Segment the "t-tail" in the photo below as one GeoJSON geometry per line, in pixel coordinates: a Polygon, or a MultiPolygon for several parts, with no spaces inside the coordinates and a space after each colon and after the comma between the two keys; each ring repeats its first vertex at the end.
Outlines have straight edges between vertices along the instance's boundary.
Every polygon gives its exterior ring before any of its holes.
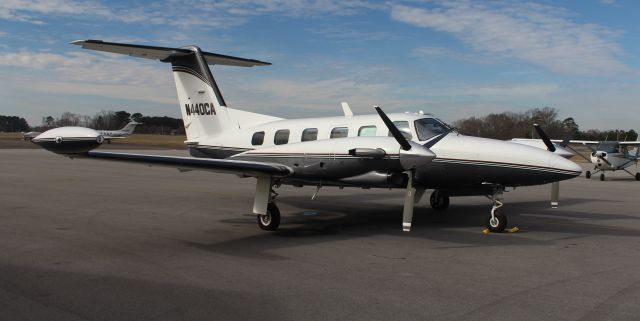
{"type": "MultiPolygon", "coordinates": [[[[251,59],[240,58],[202,51],[198,46],[189,46],[178,48],[173,48],[105,42],[98,40],[82,40],[71,43],[88,49],[128,55],[135,57],[159,60],[167,63],[171,63],[180,107],[188,142],[196,142],[205,137],[215,136],[225,131],[237,130],[241,120],[238,112],[234,113],[229,110],[210,69],[207,65],[212,64],[245,67],[271,65],[269,63],[251,59]]],[[[265,117],[271,119],[271,116],[261,115],[265,117]]]]}
{"type": "Polygon", "coordinates": [[[137,125],[142,124],[131,119],[131,121],[124,126],[120,131],[124,132],[128,135],[134,134],[133,133],[137,125]]]}

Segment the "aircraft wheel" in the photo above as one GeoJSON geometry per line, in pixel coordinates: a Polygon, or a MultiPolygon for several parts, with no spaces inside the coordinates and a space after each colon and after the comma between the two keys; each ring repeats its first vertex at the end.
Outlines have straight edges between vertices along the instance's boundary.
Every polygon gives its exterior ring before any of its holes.
{"type": "Polygon", "coordinates": [[[430,197],[430,204],[432,208],[432,209],[440,211],[445,210],[447,209],[450,203],[450,199],[448,194],[446,192],[438,191],[433,191],[430,197]]]}
{"type": "Polygon", "coordinates": [[[274,231],[278,229],[280,222],[280,212],[277,206],[273,203],[268,203],[267,211],[265,215],[257,215],[257,221],[258,225],[261,229],[269,231],[274,231]]]}
{"type": "Polygon", "coordinates": [[[605,180],[605,176],[603,172],[600,176],[600,180],[603,181],[605,180]]]}
{"type": "Polygon", "coordinates": [[[592,178],[591,177],[591,173],[590,171],[586,171],[585,173],[585,177],[588,179],[592,178]]]}
{"type": "Polygon", "coordinates": [[[635,179],[636,181],[640,181],[640,173],[636,173],[635,175],[635,179]]]}
{"type": "Polygon", "coordinates": [[[490,216],[487,219],[485,225],[487,229],[492,232],[497,233],[503,232],[505,230],[507,223],[507,219],[505,215],[503,214],[501,209],[496,209],[494,213],[494,217],[490,216]]]}

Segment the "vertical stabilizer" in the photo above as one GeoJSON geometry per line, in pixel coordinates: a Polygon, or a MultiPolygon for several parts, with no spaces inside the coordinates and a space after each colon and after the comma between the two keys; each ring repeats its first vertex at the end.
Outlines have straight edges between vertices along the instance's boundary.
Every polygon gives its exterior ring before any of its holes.
{"type": "Polygon", "coordinates": [[[188,54],[172,56],[164,61],[171,63],[180,107],[188,141],[197,142],[201,137],[214,136],[226,130],[232,130],[236,128],[230,120],[225,101],[199,48],[194,46],[180,48],[192,51],[188,54]]]}
{"type": "MultiPolygon", "coordinates": [[[[208,66],[212,64],[242,67],[265,66],[271,63],[256,60],[236,57],[201,51],[199,47],[191,46],[175,48],[106,42],[99,40],[79,40],[71,43],[87,49],[127,55],[140,58],[159,60],[167,63],[171,63],[181,111],[187,136],[188,142],[198,142],[201,138],[219,135],[224,131],[234,131],[243,123],[243,119],[230,119],[239,113],[231,114],[208,66]]],[[[260,119],[264,121],[271,121],[273,117],[251,113],[253,120],[260,119]]]]}

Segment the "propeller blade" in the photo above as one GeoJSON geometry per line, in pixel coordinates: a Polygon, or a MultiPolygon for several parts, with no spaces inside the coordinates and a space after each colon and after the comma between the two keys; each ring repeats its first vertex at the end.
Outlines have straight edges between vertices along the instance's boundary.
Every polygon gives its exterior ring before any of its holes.
{"type": "Polygon", "coordinates": [[[387,116],[380,107],[374,105],[374,107],[381,118],[392,135],[400,145],[402,149],[406,151],[411,149],[411,146],[406,138],[402,134],[398,128],[395,125],[387,116]]]}
{"type": "Polygon", "coordinates": [[[567,132],[563,140],[559,145],[559,146],[564,148],[568,146],[570,142],[573,137],[575,132],[574,131],[570,131],[568,132],[567,132]]]}
{"type": "Polygon", "coordinates": [[[533,126],[544,143],[547,147],[548,151],[553,152],[555,152],[556,148],[555,145],[554,145],[546,134],[538,124],[534,124],[533,126]]]}
{"type": "Polygon", "coordinates": [[[559,182],[553,182],[551,188],[551,207],[553,208],[557,208],[559,204],[559,182]]]}
{"type": "Polygon", "coordinates": [[[596,157],[604,162],[610,166],[612,166],[612,164],[606,159],[600,155],[601,154],[596,153],[596,157]]]}
{"type": "Polygon", "coordinates": [[[404,203],[403,214],[403,231],[408,233],[411,229],[412,221],[414,206],[416,190],[413,186],[413,182],[415,171],[411,170],[409,174],[407,186],[404,203]]]}

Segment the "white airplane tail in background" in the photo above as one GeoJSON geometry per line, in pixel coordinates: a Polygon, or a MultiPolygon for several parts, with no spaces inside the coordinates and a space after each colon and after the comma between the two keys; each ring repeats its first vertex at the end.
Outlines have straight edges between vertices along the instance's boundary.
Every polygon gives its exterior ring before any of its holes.
{"type": "Polygon", "coordinates": [[[198,142],[201,138],[216,136],[225,131],[233,131],[246,124],[254,125],[261,122],[272,121],[277,118],[259,114],[229,109],[220,91],[208,66],[212,64],[247,67],[270,65],[269,63],[251,59],[240,58],[201,51],[200,47],[190,46],[178,48],[173,48],[105,42],[98,40],[81,40],[72,43],[87,49],[123,54],[135,57],[160,60],[167,63],[171,63],[180,107],[188,142],[198,142]]]}
{"type": "Polygon", "coordinates": [[[129,135],[133,134],[134,131],[137,125],[142,124],[138,122],[132,120],[124,126],[121,130],[129,135]]]}

